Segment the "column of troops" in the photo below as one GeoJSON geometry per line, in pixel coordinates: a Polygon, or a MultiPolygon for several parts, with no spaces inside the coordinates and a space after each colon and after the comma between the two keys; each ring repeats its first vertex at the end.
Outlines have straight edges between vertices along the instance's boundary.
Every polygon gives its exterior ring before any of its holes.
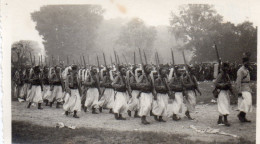
{"type": "MultiPolygon", "coordinates": [[[[156,121],[161,122],[165,122],[164,117],[171,116],[173,121],[179,121],[181,112],[184,104],[186,107],[185,116],[192,121],[193,119],[190,113],[195,109],[197,95],[201,95],[196,78],[193,71],[193,67],[187,65],[183,69],[173,65],[161,65],[140,64],[124,65],[116,64],[109,66],[100,66],[90,65],[82,67],[74,64],[65,67],[58,65],[52,67],[42,66],[28,66],[23,68],[19,68],[15,73],[13,79],[15,87],[14,92],[16,96],[28,102],[27,109],[31,108],[32,103],[37,104],[39,110],[43,110],[42,105],[53,107],[55,103],[57,108],[63,107],[66,117],[71,115],[75,118],[79,118],[78,113],[81,109],[85,112],[91,111],[93,115],[101,113],[103,109],[108,109],[109,113],[113,114],[116,120],[127,120],[122,114],[128,114],[129,117],[141,118],[141,124],[150,124],[147,120],[147,116],[153,116],[156,121]]],[[[213,94],[217,99],[217,108],[219,112],[219,118],[216,124],[230,126],[227,118],[230,113],[230,95],[235,95],[238,99],[238,106],[239,110],[238,119],[242,122],[251,122],[246,117],[247,113],[252,111],[252,99],[250,85],[249,86],[250,78],[248,67],[249,67],[249,58],[245,57],[241,66],[237,72],[235,87],[237,92],[234,93],[230,77],[228,63],[222,63],[219,73],[214,83],[215,87],[213,94]]]]}

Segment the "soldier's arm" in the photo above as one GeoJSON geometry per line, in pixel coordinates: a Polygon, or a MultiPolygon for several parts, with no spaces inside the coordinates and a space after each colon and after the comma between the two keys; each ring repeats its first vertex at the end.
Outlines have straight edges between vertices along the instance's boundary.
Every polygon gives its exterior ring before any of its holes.
{"type": "Polygon", "coordinates": [[[69,87],[69,80],[71,76],[69,75],[65,80],[65,87],[66,93],[67,91],[70,95],[71,93],[71,91],[69,87]]]}
{"type": "Polygon", "coordinates": [[[120,81],[120,80],[119,76],[117,76],[112,83],[112,86],[115,88],[122,88],[124,86],[119,83],[120,81]]]}
{"type": "Polygon", "coordinates": [[[174,69],[172,68],[171,67],[170,72],[168,76],[168,81],[170,81],[170,80],[173,76],[174,69]]]}
{"type": "Polygon", "coordinates": [[[237,75],[236,84],[236,88],[239,94],[240,92],[241,94],[241,84],[243,76],[243,74],[241,70],[238,70],[237,75]]]}

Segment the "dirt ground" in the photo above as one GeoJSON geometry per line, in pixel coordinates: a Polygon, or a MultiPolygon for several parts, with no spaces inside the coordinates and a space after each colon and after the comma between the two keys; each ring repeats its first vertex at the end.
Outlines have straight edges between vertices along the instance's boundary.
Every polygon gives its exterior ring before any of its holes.
{"type": "MultiPolygon", "coordinates": [[[[211,88],[204,88],[209,85],[206,85],[202,90],[203,95],[200,99],[198,96],[198,104],[194,113],[190,113],[195,120],[190,121],[183,114],[181,115],[182,119],[177,122],[171,120],[171,118],[163,118],[168,121],[165,123],[159,123],[154,120],[152,116],[147,119],[152,123],[149,125],[142,125],[140,119],[131,117],[124,115],[127,119],[126,121],[121,121],[115,120],[113,115],[108,113],[108,110],[104,110],[102,114],[93,115],[89,112],[86,113],[82,111],[79,113],[80,118],[76,119],[71,116],[66,117],[62,108],[58,109],[54,108],[46,107],[42,110],[38,110],[37,108],[32,106],[30,110],[26,108],[27,102],[20,103],[16,101],[12,101],[12,118],[13,140],[16,144],[23,141],[23,137],[26,139],[26,135],[24,135],[23,130],[26,132],[26,127],[30,128],[37,127],[40,129],[52,129],[49,131],[56,131],[56,123],[61,122],[68,126],[76,126],[76,130],[71,130],[67,133],[71,133],[79,131],[79,133],[91,130],[97,136],[91,137],[97,140],[100,139],[99,134],[103,134],[107,136],[102,138],[102,140],[96,143],[132,143],[125,141],[130,132],[133,138],[137,132],[138,136],[142,135],[149,135],[154,137],[158,137],[162,134],[168,136],[162,141],[151,141],[151,143],[166,143],[171,140],[175,140],[181,143],[198,143],[198,141],[202,143],[255,143],[256,135],[256,107],[254,106],[253,112],[247,115],[248,119],[252,120],[252,123],[240,123],[237,117],[238,111],[236,111],[237,107],[236,105],[232,105],[231,109],[231,113],[229,117],[229,122],[231,123],[231,127],[220,126],[216,125],[218,117],[217,105],[207,102],[212,99],[212,94],[210,96],[211,88]],[[239,139],[234,137],[215,134],[198,133],[189,127],[192,125],[199,129],[204,129],[210,127],[228,133],[238,135],[239,139]],[[118,134],[118,142],[103,142],[108,140],[113,132],[115,138],[118,134]],[[24,137],[16,136],[20,134],[24,137]],[[24,122],[26,123],[24,124],[20,125],[24,122]]],[[[34,133],[34,134],[43,132],[41,130],[34,132],[34,128],[28,131],[34,133]]],[[[82,134],[79,139],[89,139],[89,137],[82,134]]],[[[140,140],[140,142],[144,142],[149,139],[145,138],[140,140]]],[[[30,142],[35,144],[35,140],[30,142]]],[[[29,141],[24,141],[26,143],[30,143],[29,141]]],[[[44,141],[41,143],[45,143],[48,141],[44,141]]]]}

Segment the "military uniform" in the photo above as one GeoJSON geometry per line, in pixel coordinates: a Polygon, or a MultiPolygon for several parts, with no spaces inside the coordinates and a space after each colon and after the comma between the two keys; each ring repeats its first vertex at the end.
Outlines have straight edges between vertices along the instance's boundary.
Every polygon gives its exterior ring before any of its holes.
{"type": "Polygon", "coordinates": [[[81,102],[80,98],[78,80],[77,76],[77,72],[69,72],[71,73],[67,72],[72,69],[73,70],[77,69],[77,67],[75,66],[70,67],[72,68],[68,67],[69,68],[65,69],[65,75],[66,73],[68,74],[65,81],[65,90],[66,92],[64,100],[63,109],[65,110],[65,114],[68,115],[70,111],[71,112],[75,112],[74,113],[73,117],[78,118],[79,118],[76,113],[81,111],[81,102]]]}
{"type": "Polygon", "coordinates": [[[246,119],[246,113],[251,112],[252,112],[252,96],[251,94],[252,90],[251,90],[249,82],[250,82],[250,77],[249,70],[243,65],[237,72],[237,76],[236,85],[238,92],[241,95],[238,98],[238,108],[240,112],[238,116],[241,122],[250,122],[250,121],[246,119]]]}

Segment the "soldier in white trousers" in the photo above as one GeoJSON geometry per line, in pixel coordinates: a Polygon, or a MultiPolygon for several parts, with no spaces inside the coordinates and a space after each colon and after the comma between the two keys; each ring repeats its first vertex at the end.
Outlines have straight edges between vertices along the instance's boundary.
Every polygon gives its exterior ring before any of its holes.
{"type": "Polygon", "coordinates": [[[220,73],[218,75],[214,83],[216,88],[219,92],[217,102],[218,104],[219,118],[217,123],[220,125],[230,126],[230,123],[229,123],[227,118],[230,113],[230,94],[233,93],[232,90],[230,78],[228,72],[229,66],[227,63],[223,63],[222,65],[222,69],[220,73]],[[224,116],[224,121],[223,121],[222,117],[223,118],[224,116]]]}
{"type": "Polygon", "coordinates": [[[78,69],[76,65],[72,65],[72,66],[65,69],[65,77],[62,78],[65,78],[65,97],[64,99],[65,103],[63,104],[63,108],[65,111],[65,115],[68,116],[69,112],[73,112],[73,116],[74,118],[78,118],[80,117],[76,114],[81,111],[81,103],[79,91],[79,87],[77,75],[77,69],[78,69]]]}
{"type": "Polygon", "coordinates": [[[249,59],[248,57],[244,57],[243,60],[243,64],[237,72],[236,86],[238,91],[238,108],[240,112],[239,111],[238,117],[241,122],[252,122],[246,118],[246,114],[250,112],[252,112],[252,94],[251,96],[252,91],[249,84],[250,80],[250,76],[248,68],[249,66],[249,59]]]}

